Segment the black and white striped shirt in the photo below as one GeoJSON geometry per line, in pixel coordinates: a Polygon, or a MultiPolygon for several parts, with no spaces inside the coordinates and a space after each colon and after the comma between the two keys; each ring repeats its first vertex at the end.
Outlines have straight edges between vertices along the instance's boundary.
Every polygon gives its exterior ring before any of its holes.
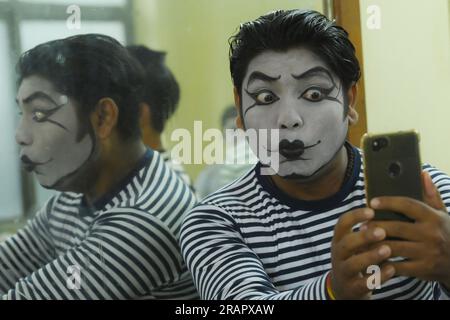
{"type": "Polygon", "coordinates": [[[179,234],[182,217],[195,203],[194,195],[176,174],[165,165],[161,157],[149,149],[140,163],[116,189],[95,203],[93,207],[85,207],[82,194],[62,193],[51,198],[47,203],[23,229],[0,245],[0,289],[5,299],[189,299],[198,297],[190,275],[182,259],[178,243],[179,234]]]}
{"type": "MultiPolygon", "coordinates": [[[[206,198],[188,214],[182,226],[180,241],[183,255],[202,299],[327,299],[325,280],[331,268],[331,243],[334,228],[340,216],[353,209],[366,206],[361,156],[358,149],[354,148],[355,163],[351,178],[347,179],[338,193],[326,199],[317,201],[302,201],[289,197],[278,189],[270,182],[270,178],[259,174],[260,164],[239,179],[206,198]]],[[[395,277],[387,282],[378,290],[374,291],[373,299],[423,299],[448,298],[436,283],[423,281],[413,278],[395,277]]],[[[428,171],[439,190],[447,207],[450,208],[450,177],[427,164],[423,169],[428,171]]]]}
{"type": "Polygon", "coordinates": [[[162,151],[164,152],[160,152],[160,156],[161,156],[168,167],[178,174],[185,183],[192,189],[193,189],[191,180],[189,176],[186,172],[183,165],[182,164],[178,159],[172,159],[170,151],[162,151]]]}

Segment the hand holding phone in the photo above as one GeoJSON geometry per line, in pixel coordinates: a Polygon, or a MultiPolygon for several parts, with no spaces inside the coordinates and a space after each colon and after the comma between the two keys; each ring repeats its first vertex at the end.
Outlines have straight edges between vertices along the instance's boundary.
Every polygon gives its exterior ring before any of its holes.
{"type": "MultiPolygon", "coordinates": [[[[419,137],[416,131],[400,131],[400,132],[380,134],[365,134],[362,139],[362,146],[364,154],[364,167],[366,198],[368,205],[373,198],[381,196],[400,196],[413,198],[422,201],[423,199],[423,191],[421,175],[422,170],[421,166],[419,146],[419,137]]],[[[396,220],[412,222],[412,220],[404,215],[397,212],[382,210],[376,210],[374,220],[396,220]]]]}

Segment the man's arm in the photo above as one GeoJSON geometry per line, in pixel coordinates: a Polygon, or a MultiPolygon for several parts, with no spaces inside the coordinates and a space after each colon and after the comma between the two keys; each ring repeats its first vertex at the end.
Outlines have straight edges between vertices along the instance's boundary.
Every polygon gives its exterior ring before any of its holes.
{"type": "Polygon", "coordinates": [[[244,299],[326,299],[325,286],[325,275],[316,279],[298,290],[282,292],[276,290],[264,269],[260,260],[256,255],[244,242],[234,225],[232,218],[225,212],[214,206],[205,206],[193,210],[184,221],[181,233],[181,246],[183,254],[193,277],[194,281],[202,299],[211,300],[216,299],[220,300],[229,299],[243,300],[244,299]]]}
{"type": "Polygon", "coordinates": [[[47,213],[51,208],[55,198],[51,198],[43,208],[37,213],[35,217],[29,220],[24,228],[21,229],[14,235],[5,240],[0,246],[0,293],[6,293],[20,278],[24,277],[52,260],[54,256],[54,248],[50,237],[48,233],[48,228],[47,213]]]}
{"type": "MultiPolygon", "coordinates": [[[[234,299],[238,300],[247,299],[288,299],[292,300],[313,299],[328,299],[326,284],[328,272],[312,279],[298,288],[281,292],[275,288],[258,257],[244,242],[231,216],[223,210],[216,206],[208,205],[201,205],[189,213],[183,224],[181,234],[181,242],[182,252],[193,277],[194,281],[202,299],[234,299]]],[[[338,287],[347,285],[353,289],[349,290],[355,297],[364,298],[369,292],[364,278],[360,279],[356,277],[360,269],[363,270],[366,265],[374,264],[388,257],[377,255],[377,248],[369,252],[364,252],[349,259],[351,249],[357,251],[362,247],[383,239],[372,237],[373,230],[369,229],[363,232],[352,232],[351,228],[354,224],[367,220],[364,209],[359,209],[347,214],[345,218],[338,225],[337,230],[339,234],[334,251],[337,257],[333,262],[334,274],[334,282],[338,282],[338,287]],[[340,271],[346,266],[353,267],[355,274],[348,274],[348,270],[340,271]],[[343,244],[346,240],[357,244],[352,246],[343,244]],[[342,274],[347,271],[348,276],[342,274]],[[362,287],[359,282],[363,283],[362,287]]],[[[383,271],[382,282],[386,281],[391,275],[383,271]]]]}
{"type": "MultiPolygon", "coordinates": [[[[437,189],[440,198],[447,212],[450,216],[450,177],[437,169],[429,165],[425,165],[425,169],[430,176],[431,180],[437,189]]],[[[437,284],[440,286],[440,296],[437,298],[441,299],[450,300],[450,287],[440,283],[437,284]]],[[[449,274],[450,277],[450,271],[449,274]]]]}
{"type": "Polygon", "coordinates": [[[168,229],[157,219],[145,212],[131,209],[103,213],[101,217],[93,226],[89,236],[76,247],[70,250],[29,275],[16,282],[2,299],[131,299],[140,297],[177,279],[181,272],[181,258],[176,240],[168,229]]]}

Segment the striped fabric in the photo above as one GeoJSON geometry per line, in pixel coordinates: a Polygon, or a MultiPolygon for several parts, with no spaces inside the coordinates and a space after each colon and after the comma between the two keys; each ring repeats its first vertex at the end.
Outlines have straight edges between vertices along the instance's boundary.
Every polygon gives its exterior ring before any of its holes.
{"type": "Polygon", "coordinates": [[[186,172],[183,166],[180,161],[171,158],[171,156],[170,151],[164,151],[166,152],[161,152],[160,154],[167,166],[179,175],[184,182],[192,189],[193,189],[191,180],[189,176],[186,172]]]}
{"type": "Polygon", "coordinates": [[[54,196],[22,230],[0,245],[0,288],[4,299],[189,299],[198,297],[191,278],[183,261],[177,244],[182,215],[195,205],[194,195],[175,173],[166,166],[158,154],[149,149],[138,167],[132,172],[115,191],[99,200],[93,207],[86,207],[81,194],[65,193],[54,196]]]}
{"type": "MultiPolygon", "coordinates": [[[[289,197],[276,188],[268,177],[259,174],[260,165],[241,178],[206,198],[190,212],[183,223],[181,233],[181,246],[183,255],[191,272],[202,299],[327,299],[325,280],[331,266],[331,242],[334,228],[340,216],[352,209],[366,207],[361,155],[358,149],[353,148],[355,155],[355,165],[351,178],[346,181],[338,193],[327,199],[316,201],[302,201],[289,197]]],[[[448,298],[436,283],[423,281],[413,278],[395,277],[374,292],[373,299],[421,299],[448,298]]],[[[430,173],[442,196],[447,208],[450,208],[450,177],[426,164],[423,169],[430,173]]]]}

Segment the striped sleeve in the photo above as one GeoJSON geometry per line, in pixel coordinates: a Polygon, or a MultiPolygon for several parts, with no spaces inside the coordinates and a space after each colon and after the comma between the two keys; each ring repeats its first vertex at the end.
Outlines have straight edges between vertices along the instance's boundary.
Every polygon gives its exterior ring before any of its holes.
{"type": "Polygon", "coordinates": [[[294,290],[280,292],[275,288],[257,255],[247,246],[229,214],[217,206],[207,205],[200,205],[190,212],[183,223],[181,233],[181,250],[202,299],[211,300],[216,299],[220,300],[231,299],[239,300],[248,299],[295,299],[327,299],[325,283],[327,273],[313,279],[294,290]]]}
{"type": "Polygon", "coordinates": [[[36,214],[34,218],[30,219],[25,227],[20,230],[13,236],[5,240],[0,246],[0,289],[1,295],[5,293],[19,280],[38,268],[52,260],[54,255],[54,246],[48,231],[48,225],[47,214],[51,209],[55,198],[51,198],[43,208],[36,214]]]}
{"type": "MultiPolygon", "coordinates": [[[[436,168],[426,163],[423,168],[425,172],[428,172],[433,182],[437,188],[446,207],[448,212],[450,213],[450,177],[436,168]]],[[[435,298],[441,300],[450,300],[450,291],[443,286],[439,284],[439,290],[437,290],[438,294],[435,298]]]]}
{"type": "Polygon", "coordinates": [[[142,296],[156,288],[162,288],[173,280],[177,280],[181,273],[181,258],[176,240],[166,226],[153,216],[143,211],[126,208],[103,213],[99,219],[94,223],[88,236],[78,245],[28,275],[18,280],[3,297],[3,299],[130,299],[142,296]]]}

